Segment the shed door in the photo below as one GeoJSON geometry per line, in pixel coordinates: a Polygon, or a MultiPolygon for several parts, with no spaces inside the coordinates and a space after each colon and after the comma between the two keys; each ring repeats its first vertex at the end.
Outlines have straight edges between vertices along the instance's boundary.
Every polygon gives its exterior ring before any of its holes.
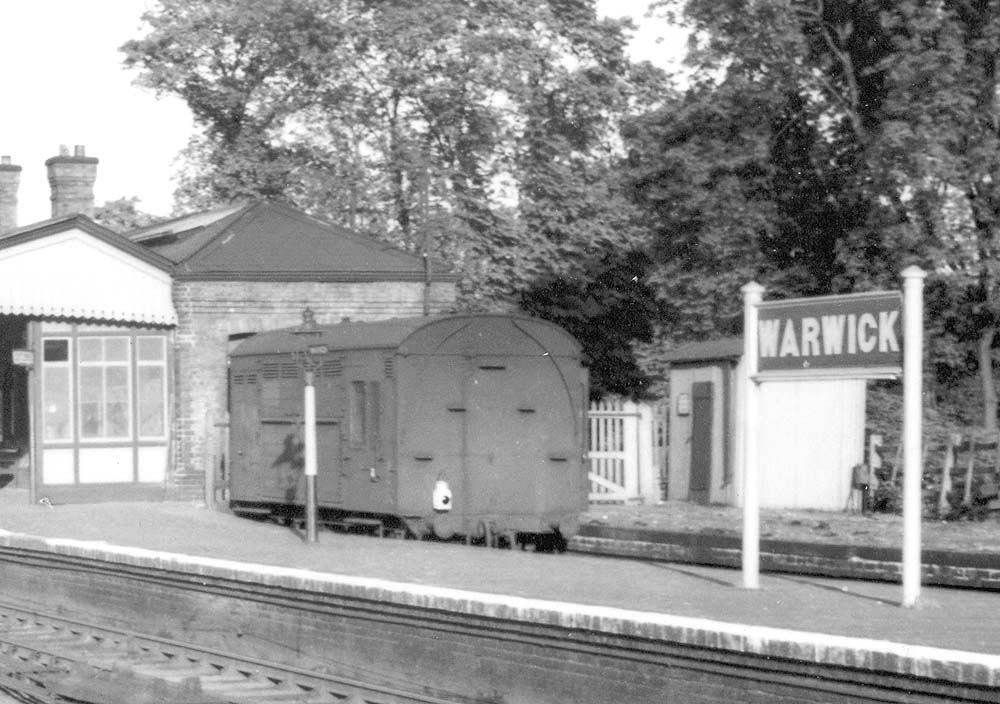
{"type": "Polygon", "coordinates": [[[713,439],[712,435],[713,415],[713,382],[697,382],[692,385],[692,424],[689,499],[708,504],[711,479],[713,439]]]}

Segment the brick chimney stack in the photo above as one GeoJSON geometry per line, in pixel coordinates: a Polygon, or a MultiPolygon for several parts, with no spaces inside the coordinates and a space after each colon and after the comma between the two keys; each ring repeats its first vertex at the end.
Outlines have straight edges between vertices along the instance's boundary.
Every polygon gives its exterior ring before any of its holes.
{"type": "Polygon", "coordinates": [[[51,210],[53,218],[81,213],[91,215],[94,211],[94,197],[93,188],[96,178],[97,158],[86,156],[84,146],[76,145],[71,156],[66,146],[61,146],[59,155],[46,160],[51,193],[51,210]]]}
{"type": "Polygon", "coordinates": [[[22,167],[11,163],[11,156],[0,156],[0,233],[8,231],[17,227],[17,195],[22,167]]]}

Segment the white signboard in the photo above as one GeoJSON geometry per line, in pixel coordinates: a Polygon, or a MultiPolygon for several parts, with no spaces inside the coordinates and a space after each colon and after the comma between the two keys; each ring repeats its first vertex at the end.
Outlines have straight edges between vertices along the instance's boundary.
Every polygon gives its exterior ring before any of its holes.
{"type": "Polygon", "coordinates": [[[12,363],[17,366],[31,367],[34,366],[34,351],[27,349],[12,349],[12,363]]]}

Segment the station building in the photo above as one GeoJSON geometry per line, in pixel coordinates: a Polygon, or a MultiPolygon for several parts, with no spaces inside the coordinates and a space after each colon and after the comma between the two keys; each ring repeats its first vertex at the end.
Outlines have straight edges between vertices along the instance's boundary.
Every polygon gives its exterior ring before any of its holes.
{"type": "Polygon", "coordinates": [[[258,200],[176,218],[120,235],[92,220],[98,160],[79,147],[46,160],[52,203],[52,219],[17,227],[17,192],[22,167],[0,158],[0,487],[27,489],[30,500],[58,503],[116,500],[185,500],[206,498],[225,451],[229,351],[243,338],[257,332],[295,326],[308,308],[318,323],[403,317],[453,310],[456,298],[455,277],[426,267],[423,258],[320,221],[281,202],[258,200]]]}

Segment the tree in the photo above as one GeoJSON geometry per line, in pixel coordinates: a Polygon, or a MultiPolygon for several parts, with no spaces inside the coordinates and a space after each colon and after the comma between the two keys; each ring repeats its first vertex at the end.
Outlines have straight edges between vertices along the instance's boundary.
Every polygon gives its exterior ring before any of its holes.
{"type": "Polygon", "coordinates": [[[886,153],[895,167],[906,174],[912,190],[911,207],[927,232],[933,235],[937,244],[935,270],[952,289],[951,332],[956,340],[974,349],[983,400],[983,428],[990,433],[997,430],[997,399],[993,352],[1000,323],[1000,109],[997,65],[1000,57],[1000,4],[986,0],[950,0],[936,4],[912,3],[891,17],[896,26],[906,27],[905,40],[899,42],[898,57],[892,66],[883,135],[886,153]]]}
{"type": "Polygon", "coordinates": [[[686,97],[634,122],[627,136],[630,152],[629,168],[634,200],[644,211],[655,238],[651,249],[657,265],[650,277],[663,307],[666,338],[685,341],[734,332],[741,312],[738,289],[751,278],[760,277],[767,269],[759,240],[773,229],[773,205],[767,198],[766,124],[753,122],[753,116],[763,114],[752,98],[720,89],[711,101],[695,86],[686,97]],[[738,128],[739,117],[750,118],[738,128]]]}
{"type": "Polygon", "coordinates": [[[162,94],[177,95],[187,103],[202,133],[194,137],[186,155],[195,165],[186,175],[181,190],[182,202],[199,205],[250,195],[282,195],[295,167],[286,142],[275,138],[291,126],[288,118],[316,103],[328,91],[327,77],[335,74],[338,56],[346,49],[346,26],[333,3],[316,0],[186,2],[182,0],[168,0],[143,17],[152,30],[145,36],[122,45],[126,67],[143,69],[137,82],[162,94]]]}
{"type": "Polygon", "coordinates": [[[157,218],[138,209],[137,204],[139,200],[136,196],[106,202],[94,211],[94,220],[100,224],[119,233],[124,233],[153,223],[157,218]]]}
{"type": "Polygon", "coordinates": [[[640,398],[648,394],[651,381],[636,362],[635,342],[649,342],[658,313],[654,292],[645,280],[652,260],[640,250],[625,251],[619,250],[606,259],[591,262],[583,276],[575,277],[554,275],[539,280],[521,295],[520,305],[523,310],[559,325],[575,336],[582,345],[584,358],[590,370],[590,397],[595,400],[611,394],[640,398]]]}

